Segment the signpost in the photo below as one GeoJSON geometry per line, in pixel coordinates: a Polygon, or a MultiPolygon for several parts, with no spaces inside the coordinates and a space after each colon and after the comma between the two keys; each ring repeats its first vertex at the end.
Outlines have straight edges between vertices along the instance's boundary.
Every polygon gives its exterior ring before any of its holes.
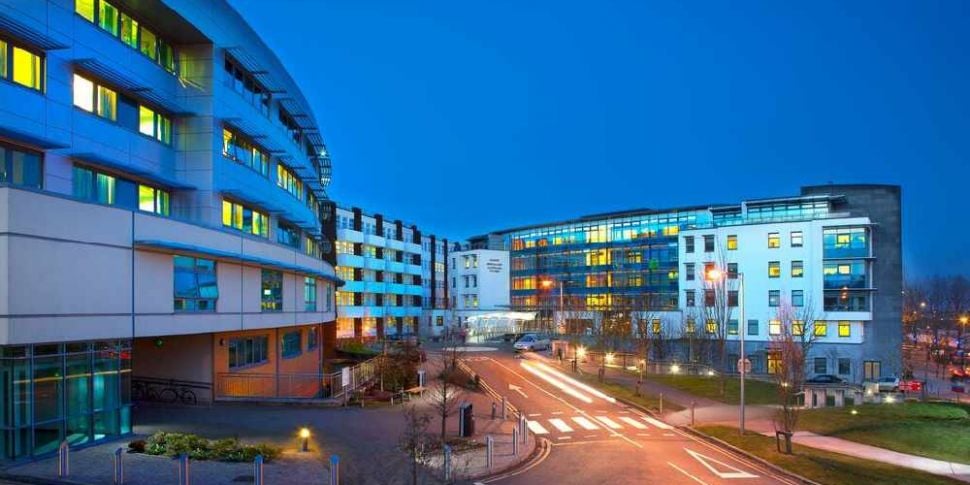
{"type": "Polygon", "coordinates": [[[739,373],[751,374],[752,365],[751,360],[747,358],[742,359],[738,359],[737,364],[737,369],[739,373]]]}

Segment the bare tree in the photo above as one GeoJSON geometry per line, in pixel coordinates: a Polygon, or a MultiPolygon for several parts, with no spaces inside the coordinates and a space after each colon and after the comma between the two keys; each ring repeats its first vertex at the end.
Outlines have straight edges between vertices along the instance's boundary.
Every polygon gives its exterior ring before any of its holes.
{"type": "Polygon", "coordinates": [[[723,396],[725,392],[727,362],[726,345],[728,333],[728,328],[738,304],[738,280],[731,277],[728,270],[729,265],[725,253],[718,247],[715,261],[705,263],[705,267],[701,277],[704,282],[704,286],[702,298],[704,319],[703,323],[705,335],[713,342],[711,361],[716,363],[719,379],[719,393],[723,396]],[[719,270],[719,275],[712,277],[711,270],[719,270]]]}
{"type": "Polygon", "coordinates": [[[461,401],[465,390],[461,384],[467,377],[458,367],[457,363],[460,358],[460,352],[454,346],[451,350],[446,350],[442,355],[440,365],[440,371],[433,380],[430,392],[430,401],[437,415],[441,420],[440,438],[443,443],[446,438],[446,431],[447,421],[457,408],[461,401]]]}
{"type": "Polygon", "coordinates": [[[798,401],[804,387],[806,376],[807,357],[813,345],[822,334],[821,327],[816,326],[817,320],[813,301],[809,299],[794,307],[789,301],[781,301],[776,311],[775,320],[769,324],[779,327],[770,338],[769,351],[775,353],[773,375],[775,379],[779,406],[774,421],[776,431],[781,433],[785,439],[785,452],[791,454],[791,436],[796,430],[801,407],[798,401]]]}
{"type": "Polygon", "coordinates": [[[427,414],[421,413],[414,404],[404,407],[403,414],[405,421],[405,428],[400,437],[399,448],[408,456],[410,475],[412,485],[418,485],[420,467],[431,445],[431,437],[427,431],[432,418],[427,414]]]}

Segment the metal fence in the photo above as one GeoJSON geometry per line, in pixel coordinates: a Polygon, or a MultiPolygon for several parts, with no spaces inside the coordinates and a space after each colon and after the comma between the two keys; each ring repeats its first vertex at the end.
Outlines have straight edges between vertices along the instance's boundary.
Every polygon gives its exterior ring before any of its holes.
{"type": "Polygon", "coordinates": [[[351,392],[375,378],[377,365],[375,358],[357,364],[346,369],[347,376],[346,383],[344,369],[330,374],[314,373],[262,373],[244,372],[218,373],[216,377],[216,399],[237,398],[288,399],[323,399],[340,398],[347,392],[351,392]]]}

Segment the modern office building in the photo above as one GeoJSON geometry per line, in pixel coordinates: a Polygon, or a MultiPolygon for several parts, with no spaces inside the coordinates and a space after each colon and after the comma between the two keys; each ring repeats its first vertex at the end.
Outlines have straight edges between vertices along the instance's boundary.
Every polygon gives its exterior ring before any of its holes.
{"type": "Polygon", "coordinates": [[[0,0],[0,404],[0,456],[8,460],[54,452],[62,440],[82,445],[131,432],[132,386],[150,396],[152,382],[176,382],[156,391],[182,396],[188,389],[200,400],[252,397],[309,397],[319,392],[323,347],[335,339],[333,293],[340,280],[334,275],[334,205],[325,198],[331,164],[312,111],[284,66],[225,0],[0,0]],[[303,381],[280,377],[310,376],[303,381]]]}
{"type": "MultiPolygon", "coordinates": [[[[731,366],[738,356],[739,332],[745,332],[747,357],[752,360],[754,372],[771,373],[778,356],[770,350],[770,340],[778,334],[781,312],[811,316],[815,340],[807,360],[809,374],[835,374],[853,382],[901,373],[901,250],[900,187],[884,185],[829,185],[805,187],[795,196],[753,200],[727,205],[707,205],[659,210],[646,209],[595,215],[559,222],[504,230],[469,239],[471,247],[506,248],[510,253],[511,309],[538,312],[540,325],[570,333],[593,333],[607,327],[632,332],[637,318],[650,318],[653,331],[681,341],[709,328],[703,308],[715,305],[716,293],[704,276],[713,267],[728,275],[727,298],[731,311],[726,336],[731,366]],[[738,299],[744,297],[744,325],[739,325],[738,299]],[[744,279],[743,294],[738,280],[744,279]]],[[[673,359],[690,359],[683,346],[672,349],[673,359]]]]}
{"type": "Polygon", "coordinates": [[[459,320],[463,321],[469,317],[493,312],[508,311],[510,307],[509,292],[509,252],[504,250],[471,249],[467,244],[463,247],[457,245],[449,256],[451,304],[459,320]]]}
{"type": "Polygon", "coordinates": [[[423,233],[417,226],[404,224],[401,220],[391,220],[380,214],[366,214],[360,208],[339,208],[336,213],[337,229],[337,273],[346,283],[337,293],[337,309],[338,313],[336,335],[337,339],[382,339],[386,337],[421,335],[427,336],[439,334],[448,319],[448,289],[445,283],[448,271],[444,263],[447,256],[447,240],[423,233]]]}

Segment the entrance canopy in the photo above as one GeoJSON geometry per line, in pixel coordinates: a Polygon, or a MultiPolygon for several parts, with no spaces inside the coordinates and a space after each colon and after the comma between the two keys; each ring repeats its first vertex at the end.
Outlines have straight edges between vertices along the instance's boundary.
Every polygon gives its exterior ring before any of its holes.
{"type": "Polygon", "coordinates": [[[497,336],[508,333],[520,333],[524,322],[529,322],[534,321],[537,315],[535,312],[523,312],[501,311],[499,312],[485,312],[465,317],[466,325],[470,336],[475,336],[486,338],[497,336]]]}

